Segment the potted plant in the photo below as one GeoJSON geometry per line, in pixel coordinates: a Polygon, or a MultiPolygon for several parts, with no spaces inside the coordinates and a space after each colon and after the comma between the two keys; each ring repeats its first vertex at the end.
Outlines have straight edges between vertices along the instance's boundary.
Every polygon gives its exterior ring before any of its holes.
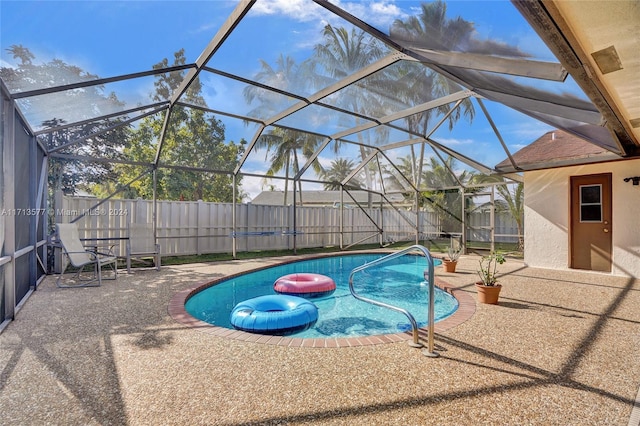
{"type": "Polygon", "coordinates": [[[492,253],[482,257],[479,262],[480,268],[477,272],[481,280],[475,283],[478,294],[478,300],[480,303],[491,304],[497,304],[498,302],[499,294],[502,287],[497,281],[496,275],[497,271],[497,265],[503,264],[506,260],[502,254],[492,253]]]}
{"type": "Polygon", "coordinates": [[[448,257],[443,259],[443,265],[446,272],[455,272],[457,263],[460,256],[462,252],[462,248],[459,244],[455,245],[453,239],[448,251],[448,257]]]}

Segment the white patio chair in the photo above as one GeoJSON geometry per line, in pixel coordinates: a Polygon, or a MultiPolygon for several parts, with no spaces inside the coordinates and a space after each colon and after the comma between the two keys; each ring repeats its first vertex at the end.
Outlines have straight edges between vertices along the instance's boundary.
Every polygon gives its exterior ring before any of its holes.
{"type": "Polygon", "coordinates": [[[155,267],[159,271],[161,267],[160,245],[155,242],[152,224],[146,223],[129,223],[128,230],[129,237],[126,243],[127,272],[131,274],[131,259],[134,258],[138,259],[153,258],[155,267]]]}
{"type": "Polygon", "coordinates": [[[98,286],[102,284],[103,277],[102,270],[104,266],[110,267],[114,275],[110,278],[103,278],[114,280],[117,278],[117,256],[110,250],[106,253],[96,250],[88,249],[84,246],[79,237],[78,228],[75,223],[57,223],[56,227],[58,238],[62,246],[63,252],[63,256],[67,256],[68,262],[63,261],[64,265],[60,274],[57,279],[56,283],[58,287],[64,288],[98,286]],[[61,280],[69,264],[78,269],[75,275],[76,284],[62,284],[61,280]],[[92,275],[88,278],[81,275],[85,270],[87,266],[92,266],[92,275]]]}

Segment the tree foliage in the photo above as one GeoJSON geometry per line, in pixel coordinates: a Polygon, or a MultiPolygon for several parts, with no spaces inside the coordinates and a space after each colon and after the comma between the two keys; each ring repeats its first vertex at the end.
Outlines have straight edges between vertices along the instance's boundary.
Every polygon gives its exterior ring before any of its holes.
{"type": "MultiPolygon", "coordinates": [[[[288,188],[290,180],[298,173],[303,165],[300,160],[310,158],[321,143],[321,138],[315,135],[284,128],[271,128],[261,135],[256,144],[255,149],[265,149],[265,159],[270,165],[265,174],[269,176],[275,176],[280,172],[284,170],[285,185],[284,190],[284,204],[287,205],[288,188]]],[[[274,68],[265,61],[261,61],[261,70],[255,74],[254,79],[259,82],[272,87],[294,93],[306,93],[309,89],[309,72],[308,63],[298,65],[293,58],[280,54],[274,68]]],[[[248,105],[256,101],[258,105],[249,112],[248,116],[269,117],[281,111],[289,100],[275,93],[258,86],[246,86],[243,94],[248,105]]],[[[322,167],[316,158],[312,163],[312,168],[318,173],[322,173],[322,167]]],[[[303,185],[298,181],[300,193],[303,185]]],[[[303,200],[299,197],[301,205],[303,200]]]]}
{"type": "Polygon", "coordinates": [[[500,197],[496,202],[496,210],[508,213],[516,224],[518,235],[518,250],[524,250],[524,183],[520,182],[513,184],[509,184],[502,176],[495,176],[477,175],[474,180],[479,183],[505,183],[494,186],[500,197]]]}
{"type": "MultiPolygon", "coordinates": [[[[276,128],[262,135],[256,145],[260,147],[266,148],[267,156],[265,159],[271,164],[266,173],[267,176],[275,176],[279,171],[285,170],[284,205],[287,205],[288,185],[291,178],[301,171],[301,159],[307,160],[311,157],[321,142],[320,138],[315,135],[307,133],[294,131],[289,129],[276,128]]],[[[317,173],[322,173],[322,167],[317,159],[312,162],[312,166],[317,173]]],[[[302,192],[302,183],[301,181],[298,182],[300,194],[302,192]]],[[[304,203],[301,195],[299,198],[300,204],[304,203]]]]}
{"type": "MultiPolygon", "coordinates": [[[[445,232],[456,233],[461,232],[462,228],[462,206],[463,200],[467,203],[472,202],[468,197],[466,201],[458,188],[450,189],[453,187],[465,186],[473,180],[476,173],[465,170],[457,172],[455,159],[449,155],[442,163],[435,157],[430,157],[429,162],[429,166],[423,173],[423,188],[435,188],[430,190],[422,192],[422,198],[433,208],[440,219],[442,228],[445,232]]],[[[470,206],[466,204],[465,208],[468,209],[470,206]]]]}
{"type": "MultiPolygon", "coordinates": [[[[356,165],[353,161],[343,158],[338,158],[331,161],[331,164],[329,168],[323,170],[319,175],[321,179],[327,181],[323,185],[325,190],[341,190],[341,182],[352,173],[356,165]]],[[[354,176],[348,183],[359,188],[361,185],[358,177],[354,176]]]]}
{"type": "MultiPolygon", "coordinates": [[[[162,130],[167,114],[159,114],[143,119],[132,132],[124,153],[131,160],[152,165],[161,142],[160,159],[161,165],[170,166],[156,168],[156,197],[160,199],[179,200],[200,200],[212,202],[231,202],[233,198],[233,178],[231,173],[244,151],[245,141],[237,143],[225,141],[225,125],[213,115],[201,109],[178,105],[173,105],[162,142],[162,130]]],[[[155,91],[151,96],[155,102],[169,99],[182,82],[185,71],[173,71],[166,73],[158,74],[154,83],[155,91]]],[[[150,199],[153,195],[153,175],[148,173],[130,185],[136,196],[150,199]]],[[[200,82],[196,79],[180,100],[185,103],[198,106],[206,106],[200,82]]],[[[149,169],[142,166],[122,165],[118,167],[121,174],[120,182],[124,185],[149,169]]],[[[185,65],[184,49],[174,53],[174,61],[172,65],[185,65]]],[[[171,65],[166,58],[152,67],[156,69],[164,69],[171,65]]],[[[236,199],[240,200],[243,195],[238,189],[242,179],[238,178],[236,182],[236,199]]]]}
{"type": "MultiPolygon", "coordinates": [[[[121,159],[121,150],[129,133],[126,127],[117,128],[103,134],[98,133],[121,122],[124,118],[113,118],[72,126],[64,126],[70,123],[84,121],[122,108],[123,104],[114,93],[105,93],[103,85],[87,86],[81,90],[70,90],[55,92],[40,96],[36,100],[26,99],[21,102],[21,109],[27,113],[42,117],[40,128],[53,130],[40,136],[38,140],[49,149],[59,149],[60,153],[78,157],[98,157],[114,159],[121,159]],[[81,108],[73,108],[68,105],[81,105],[81,108]],[[69,144],[75,140],[79,143],[69,144]]],[[[11,91],[15,93],[94,80],[99,77],[58,59],[39,64],[35,62],[36,57],[28,48],[21,45],[14,45],[7,49],[18,62],[17,67],[0,67],[0,75],[11,91]]],[[[117,177],[113,164],[100,162],[89,162],[76,159],[63,159],[53,157],[49,163],[49,187],[51,191],[60,190],[67,194],[76,194],[79,190],[88,191],[93,185],[117,177]]]]}
{"type": "MultiPolygon", "coordinates": [[[[106,196],[118,191],[126,197],[152,198],[153,194],[153,176],[151,170],[156,167],[157,179],[157,194],[158,198],[215,201],[231,201],[233,197],[233,170],[244,150],[245,141],[226,143],[224,124],[211,114],[200,109],[181,106],[173,106],[162,144],[160,163],[155,162],[165,118],[163,114],[145,118],[133,125],[116,126],[129,118],[125,116],[103,119],[99,117],[123,110],[124,105],[114,93],[106,94],[102,85],[89,85],[80,90],[54,91],[37,99],[26,98],[20,108],[29,113],[52,112],[61,116],[47,116],[41,123],[42,128],[52,130],[40,136],[42,143],[59,154],[65,154],[68,158],[58,158],[54,155],[50,161],[49,180],[51,190],[61,189],[68,194],[76,194],[80,189],[96,195],[106,196]],[[91,161],[91,157],[127,162],[120,164],[91,161]],[[64,126],[75,122],[83,123],[76,126],[64,126]],[[81,108],[66,106],[81,104],[81,108]],[[165,168],[159,167],[163,165],[178,166],[165,168]]],[[[2,67],[0,74],[12,92],[19,92],[96,80],[97,76],[57,59],[36,65],[34,55],[23,45],[14,45],[8,50],[19,62],[16,67],[2,67]]],[[[149,95],[155,102],[169,99],[182,82],[185,70],[157,74],[154,84],[155,92],[149,95]]],[[[201,107],[206,106],[200,82],[196,79],[180,100],[186,103],[201,107]]],[[[173,65],[185,65],[184,49],[174,53],[173,65]]],[[[152,68],[163,69],[170,65],[166,58],[152,68]]],[[[238,189],[241,182],[240,177],[236,180],[237,200],[244,196],[238,189]]]]}

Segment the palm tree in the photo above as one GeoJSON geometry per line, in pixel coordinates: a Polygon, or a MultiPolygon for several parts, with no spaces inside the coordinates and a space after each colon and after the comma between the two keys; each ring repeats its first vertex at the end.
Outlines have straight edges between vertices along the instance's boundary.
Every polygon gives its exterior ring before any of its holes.
{"type": "Polygon", "coordinates": [[[518,182],[515,186],[510,188],[508,185],[500,185],[495,188],[507,204],[507,211],[516,223],[518,235],[518,250],[520,251],[524,250],[524,239],[523,235],[524,217],[524,182],[518,182]]]}
{"type": "MultiPolygon", "coordinates": [[[[446,17],[447,7],[445,2],[438,0],[433,2],[421,4],[421,15],[412,16],[405,20],[396,20],[390,30],[391,38],[405,45],[432,50],[483,53],[488,51],[497,52],[504,56],[522,57],[526,55],[517,48],[489,40],[480,40],[474,37],[475,30],[474,24],[459,17],[452,19],[446,17]]],[[[407,89],[403,94],[404,98],[416,104],[441,97],[462,89],[461,87],[439,73],[415,63],[408,63],[404,69],[396,70],[405,82],[397,87],[407,89]]],[[[479,174],[463,172],[456,181],[450,172],[453,168],[453,161],[451,157],[441,164],[431,157],[429,170],[410,174],[416,179],[425,179],[424,186],[417,181],[417,185],[433,188],[459,185],[458,181],[463,184],[472,180],[476,180],[479,174]]],[[[445,196],[445,191],[431,191],[428,195],[435,204],[445,226],[454,226],[459,219],[453,213],[461,211],[461,200],[459,194],[455,197],[445,196]]],[[[426,134],[432,114],[436,111],[440,114],[446,114],[450,109],[451,105],[443,105],[436,110],[432,110],[407,118],[408,127],[419,134],[426,134]]],[[[470,99],[466,99],[448,118],[449,129],[452,129],[456,122],[464,116],[471,122],[476,114],[470,99]]],[[[517,188],[512,197],[506,186],[499,186],[498,191],[503,197],[515,217],[521,207],[517,199],[519,188],[517,188]]],[[[412,165],[418,164],[412,145],[410,158],[407,162],[412,165]]],[[[423,143],[421,157],[425,154],[423,143]]],[[[522,227],[517,218],[518,228],[522,227]]]]}
{"type": "MultiPolygon", "coordinates": [[[[325,190],[337,190],[341,189],[341,182],[352,172],[355,167],[355,163],[351,160],[340,158],[332,160],[330,168],[324,170],[319,174],[321,178],[328,182],[323,185],[325,190]]],[[[358,178],[352,178],[349,183],[356,186],[361,186],[357,179],[358,178]]]]}
{"type": "MultiPolygon", "coordinates": [[[[284,204],[287,205],[288,189],[288,185],[291,174],[296,175],[300,170],[300,157],[306,159],[310,158],[322,141],[318,136],[307,133],[299,132],[288,129],[276,128],[271,131],[262,135],[255,146],[259,147],[263,147],[267,149],[265,160],[270,161],[271,165],[265,174],[268,176],[274,176],[280,171],[284,169],[285,173],[284,204]]],[[[323,170],[317,158],[312,163],[313,168],[317,174],[321,174],[323,170]]],[[[302,181],[298,182],[300,194],[302,194],[302,181]]],[[[302,196],[300,196],[300,204],[302,204],[302,196]]]]}
{"type": "MultiPolygon", "coordinates": [[[[293,93],[305,93],[309,83],[306,73],[306,67],[298,65],[292,57],[280,55],[276,61],[275,68],[270,65],[264,60],[260,60],[261,70],[254,75],[253,79],[267,86],[293,93]]],[[[243,90],[243,95],[246,101],[249,106],[254,100],[258,101],[258,105],[246,114],[251,117],[268,118],[280,112],[286,107],[285,103],[292,100],[276,92],[258,86],[248,85],[243,90]]]]}
{"type": "Polygon", "coordinates": [[[440,219],[442,228],[446,231],[459,228],[462,222],[461,218],[463,197],[461,193],[457,190],[453,194],[451,189],[436,189],[441,188],[464,186],[475,179],[476,174],[465,170],[454,175],[455,171],[455,159],[449,155],[442,164],[436,157],[430,157],[428,169],[422,173],[423,187],[430,188],[436,188],[422,193],[422,196],[428,200],[436,209],[436,213],[440,219]]]}
{"type": "MultiPolygon", "coordinates": [[[[275,128],[260,136],[255,148],[266,148],[265,160],[269,160],[271,164],[266,173],[267,176],[274,176],[284,169],[285,173],[285,189],[284,204],[287,204],[288,184],[292,174],[296,175],[300,170],[300,157],[310,158],[322,141],[317,136],[283,128],[275,128]]],[[[309,81],[305,63],[300,67],[293,58],[281,54],[276,61],[276,68],[272,67],[265,61],[261,61],[261,70],[254,76],[254,80],[275,88],[293,93],[306,92],[309,81]]],[[[289,102],[283,96],[258,86],[248,86],[242,91],[248,105],[257,100],[259,104],[249,112],[248,116],[269,117],[283,110],[284,102],[289,102]]],[[[312,164],[313,169],[318,173],[323,169],[317,159],[312,164]]],[[[302,185],[299,181],[299,188],[302,192],[302,185]]]]}
{"type": "Polygon", "coordinates": [[[524,182],[519,182],[514,185],[508,185],[505,179],[500,176],[475,175],[474,179],[476,183],[481,183],[504,182],[504,184],[496,185],[495,187],[503,202],[496,203],[499,209],[509,214],[516,224],[518,235],[518,251],[524,250],[524,239],[523,235],[524,221],[524,182]]]}
{"type": "MultiPolygon", "coordinates": [[[[323,31],[324,42],[316,46],[312,60],[312,69],[322,68],[324,72],[316,72],[312,80],[318,88],[323,88],[338,80],[344,79],[359,70],[381,58],[386,52],[383,46],[364,32],[353,29],[349,31],[343,27],[335,28],[330,25],[326,25],[323,31]]],[[[351,111],[365,115],[380,115],[384,108],[382,98],[371,91],[364,90],[354,83],[340,92],[339,105],[351,111]]],[[[364,168],[366,183],[367,188],[372,188],[371,170],[364,168]]],[[[367,153],[365,148],[360,144],[360,153],[362,159],[366,158],[367,153]]],[[[357,141],[365,143],[364,136],[359,132],[357,141]]],[[[354,126],[361,124],[360,118],[355,118],[354,126]]],[[[335,143],[335,150],[339,149],[340,143],[335,143]]],[[[378,135],[379,138],[385,135],[378,135]]]]}
{"type": "Polygon", "coordinates": [[[391,38],[399,43],[410,47],[441,51],[454,51],[481,54],[491,54],[512,57],[526,57],[531,56],[514,46],[501,42],[488,39],[479,39],[475,37],[475,28],[473,23],[462,18],[447,19],[446,15],[447,9],[446,3],[441,0],[430,2],[424,2],[421,6],[422,13],[418,17],[414,16],[409,17],[406,21],[396,20],[390,31],[391,38]]]}
{"type": "MultiPolygon", "coordinates": [[[[419,16],[410,16],[406,21],[396,20],[390,29],[390,33],[393,38],[404,40],[423,46],[436,47],[442,50],[454,50],[462,41],[469,40],[474,30],[473,24],[459,17],[451,20],[446,18],[446,4],[441,1],[421,4],[422,12],[419,16]]],[[[408,62],[401,68],[395,68],[396,80],[402,83],[397,85],[400,97],[410,104],[419,104],[451,94],[462,89],[459,85],[440,74],[420,64],[408,62]]],[[[430,110],[411,116],[406,119],[408,127],[412,132],[424,135],[429,129],[429,122],[435,112],[444,115],[450,111],[451,105],[447,104],[441,106],[434,110],[430,110]]],[[[448,118],[450,130],[463,115],[471,122],[476,114],[470,99],[466,99],[448,118]]],[[[411,164],[417,164],[416,153],[411,145],[411,164]]],[[[423,158],[425,145],[422,144],[420,157],[423,158]]],[[[418,179],[422,176],[419,171],[412,175],[418,179]]],[[[420,182],[415,179],[414,184],[418,186],[420,182]]]]}
{"type": "Polygon", "coordinates": [[[415,186],[418,180],[417,175],[419,168],[415,155],[411,154],[398,158],[394,163],[395,167],[387,165],[383,168],[385,187],[394,190],[404,190],[409,187],[404,182],[408,182],[415,186]]]}

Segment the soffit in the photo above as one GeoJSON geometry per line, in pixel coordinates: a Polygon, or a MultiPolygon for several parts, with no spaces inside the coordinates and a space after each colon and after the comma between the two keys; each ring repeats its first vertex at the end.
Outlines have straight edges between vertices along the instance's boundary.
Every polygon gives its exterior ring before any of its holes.
{"type": "Polygon", "coordinates": [[[515,4],[556,54],[563,64],[603,113],[608,126],[618,138],[627,156],[640,156],[640,54],[640,1],[544,1],[539,3],[514,1],[515,4]],[[615,68],[618,60],[620,69],[615,68]],[[602,59],[596,60],[599,54],[602,59]]]}
{"type": "Polygon", "coordinates": [[[554,3],[572,30],[591,67],[595,72],[594,78],[599,80],[619,112],[623,123],[628,124],[636,142],[640,144],[640,2],[630,1],[572,2],[554,2],[554,3]],[[604,74],[594,58],[593,53],[612,47],[616,50],[621,69],[604,74]]]}

